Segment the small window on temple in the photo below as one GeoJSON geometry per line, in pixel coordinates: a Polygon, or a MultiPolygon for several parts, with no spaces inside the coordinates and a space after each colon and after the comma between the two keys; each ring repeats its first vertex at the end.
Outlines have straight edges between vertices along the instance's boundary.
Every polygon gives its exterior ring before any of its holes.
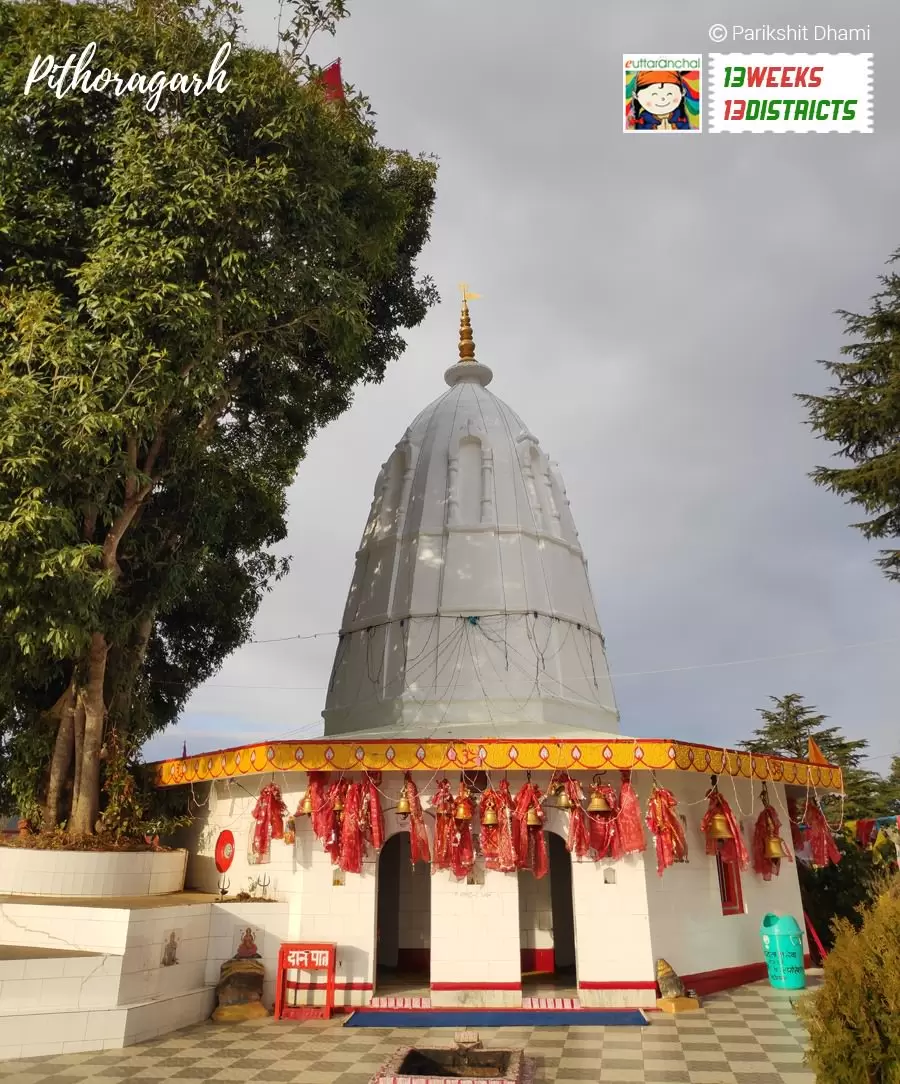
{"type": "Polygon", "coordinates": [[[614,868],[606,868],[604,871],[604,884],[612,885],[616,884],[616,872],[614,868]]]}
{"type": "Polygon", "coordinates": [[[744,907],[741,884],[740,871],[737,861],[725,859],[718,853],[716,857],[720,893],[723,915],[744,914],[744,907]]]}

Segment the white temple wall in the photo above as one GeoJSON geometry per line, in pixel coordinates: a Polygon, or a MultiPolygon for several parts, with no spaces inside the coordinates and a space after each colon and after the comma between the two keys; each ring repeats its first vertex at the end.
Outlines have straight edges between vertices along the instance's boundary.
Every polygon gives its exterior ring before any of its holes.
{"type": "MultiPolygon", "coordinates": [[[[765,913],[790,914],[804,927],[796,863],[782,861],[779,876],[766,883],[751,867],[740,874],[744,913],[724,916],[715,857],[707,856],[700,824],[708,805],[704,797],[710,786],[709,777],[696,773],[660,773],[661,784],[670,788],[679,801],[678,812],[687,818],[688,862],[667,868],[661,878],[656,874],[655,857],[647,852],[646,873],[653,955],[665,958],[680,976],[706,975],[699,985],[709,984],[709,973],[762,965],[763,957],[759,928],[765,913]]],[[[718,784],[741,826],[744,843],[752,857],[752,829],[761,810],[760,783],[721,776],[718,784]]],[[[781,820],[783,838],[792,851],[783,784],[768,784],[769,797],[781,820]]],[[[641,778],[636,785],[644,807],[650,782],[641,778]]],[[[736,973],[730,977],[731,985],[750,980],[750,976],[736,973]]],[[[729,982],[728,976],[719,976],[720,981],[729,982]]]]}
{"type": "Polygon", "coordinates": [[[495,1007],[515,1007],[521,1004],[521,971],[520,956],[518,883],[515,875],[483,869],[475,878],[484,882],[472,884],[455,879],[449,871],[441,870],[432,875],[431,982],[432,1005],[439,1006],[481,1005],[495,1007]]]}

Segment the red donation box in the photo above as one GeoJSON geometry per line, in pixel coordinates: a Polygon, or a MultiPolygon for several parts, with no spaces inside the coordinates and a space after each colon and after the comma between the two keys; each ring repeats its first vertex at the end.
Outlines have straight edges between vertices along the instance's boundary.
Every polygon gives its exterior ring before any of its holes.
{"type": "Polygon", "coordinates": [[[279,951],[274,1016],[274,1020],[287,1019],[330,1018],[334,1012],[336,945],[325,943],[283,943],[279,951]],[[325,996],[325,1005],[296,1005],[296,994],[299,990],[314,992],[324,988],[325,996]],[[325,983],[318,982],[314,973],[312,981],[300,982],[298,977],[305,972],[319,973],[325,971],[325,983]]]}

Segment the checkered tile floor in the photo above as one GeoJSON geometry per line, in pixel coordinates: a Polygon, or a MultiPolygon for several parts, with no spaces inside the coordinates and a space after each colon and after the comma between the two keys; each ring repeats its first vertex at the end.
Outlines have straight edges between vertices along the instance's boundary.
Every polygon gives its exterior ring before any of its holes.
{"type": "MultiPolygon", "coordinates": [[[[481,1029],[479,1033],[486,1046],[523,1046],[537,1064],[535,1084],[774,1084],[816,1084],[813,1074],[802,1066],[805,1033],[791,1009],[791,995],[756,984],[706,998],[701,1012],[676,1016],[652,1012],[650,1027],[481,1029]]],[[[64,1055],[27,1061],[0,1062],[0,1084],[114,1084],[125,1081],[147,1084],[204,1084],[218,1080],[226,1084],[367,1084],[395,1048],[402,1045],[451,1044],[454,1029],[415,1030],[343,1029],[337,1020],[275,1023],[272,1019],[235,1025],[202,1024],[147,1044],[101,1053],[64,1055]]]]}

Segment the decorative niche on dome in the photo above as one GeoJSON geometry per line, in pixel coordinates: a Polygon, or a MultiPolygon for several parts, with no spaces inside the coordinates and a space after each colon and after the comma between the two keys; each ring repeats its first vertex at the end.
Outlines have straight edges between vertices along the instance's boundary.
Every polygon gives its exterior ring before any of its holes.
{"type": "Polygon", "coordinates": [[[374,516],[377,537],[384,537],[395,533],[402,534],[404,527],[408,491],[415,468],[416,450],[409,440],[403,440],[396,447],[390,458],[383,468],[374,516]]]}
{"type": "Polygon", "coordinates": [[[493,455],[486,432],[480,422],[470,418],[457,429],[451,445],[448,462],[448,505],[447,522],[450,527],[480,526],[494,523],[493,476],[493,455]]]}
{"type": "Polygon", "coordinates": [[[562,537],[561,519],[558,500],[555,491],[550,461],[540,448],[539,441],[530,432],[524,431],[517,438],[517,451],[523,474],[536,529],[557,538],[562,537]]]}

